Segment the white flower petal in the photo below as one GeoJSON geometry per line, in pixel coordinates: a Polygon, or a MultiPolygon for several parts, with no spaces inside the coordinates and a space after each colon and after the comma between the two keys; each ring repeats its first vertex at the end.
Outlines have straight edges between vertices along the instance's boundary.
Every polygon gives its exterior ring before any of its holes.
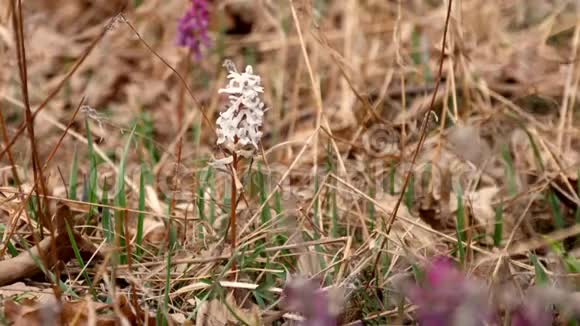
{"type": "Polygon", "coordinates": [[[253,68],[247,65],[243,74],[230,70],[227,76],[228,80],[226,87],[218,90],[218,93],[224,93],[229,95],[229,104],[225,111],[221,113],[217,120],[217,133],[218,137],[217,144],[236,147],[236,145],[246,146],[252,144],[256,150],[262,136],[260,129],[262,125],[265,108],[264,104],[260,98],[260,94],[264,91],[261,85],[261,78],[253,73],[253,68]]]}

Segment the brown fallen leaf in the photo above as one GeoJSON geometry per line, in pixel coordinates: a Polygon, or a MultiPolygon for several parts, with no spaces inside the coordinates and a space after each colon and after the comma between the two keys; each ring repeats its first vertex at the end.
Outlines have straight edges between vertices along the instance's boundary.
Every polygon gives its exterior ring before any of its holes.
{"type": "Polygon", "coordinates": [[[0,297],[2,300],[18,296],[20,300],[25,299],[33,299],[43,301],[53,296],[53,291],[48,288],[41,288],[27,285],[22,282],[18,282],[9,285],[0,287],[0,297]]]}
{"type": "MultiPolygon", "coordinates": [[[[119,306],[119,310],[125,319],[132,325],[157,325],[156,318],[145,311],[138,307],[133,306],[126,296],[120,295],[117,299],[119,306]]],[[[172,325],[171,321],[169,324],[172,325]]]]}
{"type": "Polygon", "coordinates": [[[138,308],[132,307],[126,297],[122,295],[117,298],[118,314],[115,313],[112,304],[108,304],[93,302],[89,297],[85,300],[59,302],[53,295],[49,300],[42,301],[36,300],[23,300],[19,305],[11,300],[4,300],[4,313],[7,321],[12,325],[18,326],[33,325],[56,325],[86,325],[109,326],[123,324],[123,321],[131,325],[156,325],[155,317],[138,308]]]}
{"type": "Polygon", "coordinates": [[[86,300],[80,300],[63,302],[61,311],[60,320],[63,324],[72,325],[96,325],[101,326],[116,325],[117,318],[111,314],[96,314],[111,307],[109,304],[99,303],[93,302],[89,299],[86,300]]]}
{"type": "Polygon", "coordinates": [[[480,135],[480,131],[475,127],[470,125],[468,126],[454,126],[449,132],[447,138],[452,152],[462,159],[470,162],[480,168],[483,166],[487,158],[490,157],[491,150],[489,145],[480,135]]]}
{"type": "Polygon", "coordinates": [[[261,315],[259,309],[256,305],[252,305],[250,309],[244,309],[239,307],[236,303],[232,293],[230,293],[226,298],[225,302],[215,299],[203,302],[198,311],[195,325],[201,326],[208,325],[239,325],[239,319],[243,320],[245,324],[252,326],[262,325],[261,315]]]}
{"type": "Polygon", "coordinates": [[[60,309],[52,302],[40,305],[39,305],[33,300],[24,300],[20,305],[11,300],[4,300],[4,314],[6,319],[11,325],[16,326],[57,325],[56,316],[60,313],[60,309]]]}
{"type": "MultiPolygon", "coordinates": [[[[22,300],[19,304],[10,299],[4,301],[4,312],[6,320],[12,325],[16,326],[35,325],[87,325],[87,302],[81,301],[65,302],[61,303],[52,295],[49,300],[40,301],[35,299],[30,299],[22,300]]],[[[109,318],[107,319],[100,319],[93,324],[101,326],[115,325],[115,318],[109,318]]],[[[100,306],[108,306],[103,304],[100,306]]]]}
{"type": "MultiPolygon", "coordinates": [[[[403,205],[398,207],[397,217],[392,226],[391,233],[396,238],[409,243],[414,243],[415,248],[419,248],[435,254],[437,250],[436,246],[434,246],[437,242],[432,233],[426,231],[432,228],[419,217],[413,216],[407,207],[403,205]],[[410,220],[413,224],[409,223],[410,220]]],[[[393,211],[397,200],[396,196],[386,194],[377,199],[377,200],[385,211],[393,211]]]]}

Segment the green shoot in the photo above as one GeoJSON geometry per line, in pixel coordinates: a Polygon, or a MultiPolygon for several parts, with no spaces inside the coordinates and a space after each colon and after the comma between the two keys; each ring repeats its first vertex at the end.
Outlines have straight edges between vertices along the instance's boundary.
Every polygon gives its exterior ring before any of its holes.
{"type": "MultiPolygon", "coordinates": [[[[86,201],[91,204],[97,203],[97,195],[96,191],[97,187],[97,159],[95,154],[93,141],[88,120],[85,120],[85,124],[87,136],[89,163],[89,176],[87,192],[87,196],[86,201]]],[[[90,205],[89,212],[87,218],[88,222],[95,213],[96,208],[94,205],[90,205]]]]}
{"type": "Polygon", "coordinates": [[[73,153],[72,164],[70,169],[68,193],[69,199],[74,200],[78,199],[77,198],[77,193],[78,171],[78,161],[77,150],[75,146],[75,149],[73,153]]]}
{"type": "Polygon", "coordinates": [[[537,258],[537,256],[533,254],[530,254],[529,257],[534,266],[535,275],[535,279],[536,285],[541,286],[542,286],[546,285],[548,281],[548,277],[543,267],[537,258]]]}
{"type": "Polygon", "coordinates": [[[127,246],[129,245],[126,240],[126,236],[124,230],[126,210],[123,209],[127,207],[125,189],[125,171],[127,158],[132,139],[135,132],[135,126],[131,132],[124,148],[119,165],[115,188],[115,205],[117,209],[115,216],[115,231],[119,241],[119,248],[125,249],[125,252],[120,255],[119,260],[120,264],[125,264],[127,260],[126,252],[128,252],[127,246]]]}
{"type": "Polygon", "coordinates": [[[409,181],[405,194],[404,201],[407,208],[411,209],[413,206],[415,197],[414,174],[411,173],[409,177],[409,181]]]}
{"type": "Polygon", "coordinates": [[[145,200],[145,187],[144,174],[145,174],[144,170],[144,166],[142,164],[139,182],[139,191],[138,208],[139,212],[137,216],[136,244],[135,255],[136,253],[137,260],[140,260],[143,252],[142,243],[143,245],[144,220],[145,200]]]}
{"type": "Polygon", "coordinates": [[[65,219],[65,225],[71,246],[73,250],[76,259],[80,267],[83,272],[83,276],[85,279],[89,287],[89,291],[90,291],[92,295],[94,300],[97,301],[97,294],[93,287],[93,283],[85,267],[86,266],[82,257],[71,227],[65,219]]]}
{"type": "MultiPolygon", "coordinates": [[[[111,217],[110,211],[109,207],[103,207],[102,213],[102,217],[101,221],[103,230],[104,237],[107,243],[112,244],[114,237],[114,232],[111,217]]],[[[108,205],[108,188],[107,181],[105,178],[102,193],[101,202],[106,205],[108,205]]]]}
{"type": "Polygon", "coordinates": [[[517,193],[516,175],[514,166],[512,158],[509,149],[504,144],[501,149],[501,152],[505,167],[506,182],[508,190],[508,194],[511,196],[515,196],[517,193]]]}
{"type": "Polygon", "coordinates": [[[547,195],[547,200],[549,204],[554,219],[554,223],[557,229],[562,229],[565,227],[565,224],[563,215],[561,211],[560,204],[559,200],[552,190],[548,190],[547,195]]]}
{"type": "Polygon", "coordinates": [[[499,206],[495,208],[495,215],[494,232],[493,236],[494,246],[496,247],[500,247],[501,245],[502,238],[503,232],[503,201],[499,206]]]}

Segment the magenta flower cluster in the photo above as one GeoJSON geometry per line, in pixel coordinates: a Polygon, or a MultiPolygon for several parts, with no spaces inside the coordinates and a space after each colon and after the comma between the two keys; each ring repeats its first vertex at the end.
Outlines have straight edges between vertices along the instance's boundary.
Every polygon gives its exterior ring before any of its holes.
{"type": "Polygon", "coordinates": [[[300,313],[305,319],[297,325],[304,326],[336,326],[338,322],[336,313],[338,309],[331,309],[331,299],[326,291],[321,288],[319,282],[314,279],[310,279],[298,276],[291,279],[286,285],[284,289],[284,305],[286,310],[300,313]]]}
{"type": "MultiPolygon", "coordinates": [[[[484,283],[466,277],[460,270],[456,268],[452,260],[446,257],[439,257],[430,262],[425,269],[424,279],[421,285],[412,284],[405,287],[404,292],[411,302],[417,306],[416,318],[420,326],[471,326],[498,325],[499,317],[496,309],[503,303],[497,302],[493,306],[489,299],[489,293],[484,283]]],[[[541,296],[542,290],[537,290],[535,295],[531,293],[517,305],[509,307],[509,303],[504,305],[511,320],[511,326],[545,326],[552,325],[553,319],[551,312],[547,309],[551,304],[548,299],[542,300],[541,296]]],[[[510,297],[512,302],[516,300],[510,293],[504,293],[504,297],[510,297]]]]}
{"type": "Polygon", "coordinates": [[[417,305],[416,317],[421,326],[471,325],[475,326],[484,325],[492,321],[493,315],[487,304],[487,297],[483,287],[465,278],[459,270],[455,268],[451,259],[441,257],[436,259],[426,267],[422,286],[412,285],[407,290],[407,295],[412,303],[417,305]]]}
{"type": "Polygon", "coordinates": [[[189,48],[194,57],[198,60],[201,58],[201,52],[203,47],[209,47],[210,43],[208,35],[209,19],[208,3],[207,0],[191,0],[190,7],[180,19],[178,24],[177,33],[177,45],[184,47],[189,48]]]}
{"type": "MultiPolygon", "coordinates": [[[[424,274],[419,282],[407,279],[396,285],[415,307],[413,315],[419,326],[493,326],[506,325],[506,318],[511,326],[549,326],[554,324],[554,308],[558,307],[561,315],[567,320],[580,321],[580,305],[573,292],[549,287],[530,287],[522,298],[510,287],[499,287],[492,291],[485,282],[467,277],[455,264],[453,260],[447,257],[439,257],[430,261],[423,269],[424,274]]],[[[305,326],[338,326],[338,317],[343,303],[336,305],[336,296],[321,288],[319,280],[298,276],[290,279],[284,288],[282,304],[283,310],[299,313],[304,319],[296,325],[305,326]]]]}

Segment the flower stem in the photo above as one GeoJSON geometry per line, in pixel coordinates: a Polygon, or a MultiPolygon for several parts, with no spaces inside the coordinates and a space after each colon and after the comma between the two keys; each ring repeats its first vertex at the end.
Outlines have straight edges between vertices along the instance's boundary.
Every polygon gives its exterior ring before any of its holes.
{"type": "MultiPolygon", "coordinates": [[[[233,161],[231,166],[232,170],[231,188],[230,205],[230,238],[232,249],[232,254],[236,248],[236,233],[237,229],[236,220],[237,197],[236,182],[236,173],[238,161],[237,153],[233,152],[233,161]]],[[[232,269],[235,270],[235,261],[232,265],[232,269]]]]}

